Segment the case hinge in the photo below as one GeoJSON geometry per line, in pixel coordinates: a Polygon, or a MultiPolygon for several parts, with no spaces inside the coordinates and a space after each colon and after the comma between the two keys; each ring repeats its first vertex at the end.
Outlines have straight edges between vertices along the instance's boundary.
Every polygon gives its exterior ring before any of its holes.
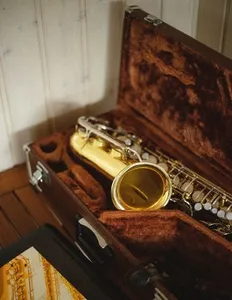
{"type": "Polygon", "coordinates": [[[155,26],[160,26],[158,25],[162,24],[162,20],[155,16],[150,14],[148,14],[145,18],[144,16],[144,20],[148,22],[153,24],[155,26]]]}
{"type": "Polygon", "coordinates": [[[140,9],[140,7],[136,5],[129,5],[131,6],[127,6],[125,10],[129,13],[131,13],[136,10],[140,9]]]}
{"type": "Polygon", "coordinates": [[[28,145],[30,144],[27,144],[23,146],[23,149],[26,155],[26,162],[29,179],[29,181],[32,185],[37,191],[42,192],[42,188],[40,187],[40,183],[45,182],[43,183],[49,184],[50,182],[50,176],[48,170],[44,167],[42,163],[38,161],[37,163],[34,171],[32,171],[29,154],[31,150],[29,146],[28,145]]]}

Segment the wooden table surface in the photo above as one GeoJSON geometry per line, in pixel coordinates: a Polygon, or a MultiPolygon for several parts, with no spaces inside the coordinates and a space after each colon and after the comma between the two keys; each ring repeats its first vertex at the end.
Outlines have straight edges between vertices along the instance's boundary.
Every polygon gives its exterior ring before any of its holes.
{"type": "Polygon", "coordinates": [[[46,223],[53,225],[65,234],[63,230],[62,225],[52,211],[46,202],[46,199],[39,194],[35,192],[31,185],[29,183],[25,165],[20,165],[1,173],[0,174],[0,247],[6,247],[21,237],[26,235],[40,226],[46,223]]]}

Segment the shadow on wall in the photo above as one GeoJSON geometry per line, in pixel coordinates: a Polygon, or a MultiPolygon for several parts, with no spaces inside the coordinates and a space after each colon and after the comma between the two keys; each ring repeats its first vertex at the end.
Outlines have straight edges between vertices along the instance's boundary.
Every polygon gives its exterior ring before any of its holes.
{"type": "MultiPolygon", "coordinates": [[[[107,50],[107,54],[105,66],[106,66],[105,72],[106,76],[105,75],[106,80],[105,85],[104,99],[97,101],[94,106],[90,106],[87,111],[88,114],[98,114],[103,113],[112,109],[115,107],[117,101],[118,93],[119,78],[120,68],[121,48],[123,25],[124,12],[125,8],[123,1],[114,1],[109,4],[109,20],[108,24],[109,28],[107,42],[108,40],[107,50]]],[[[89,100],[92,101],[92,99],[89,100]]]]}
{"type": "MultiPolygon", "coordinates": [[[[106,77],[104,98],[100,99],[93,103],[93,101],[89,106],[88,104],[82,107],[77,107],[77,104],[73,101],[68,102],[66,98],[58,102],[62,103],[63,109],[61,108],[63,112],[57,115],[52,119],[47,120],[44,122],[17,132],[11,135],[13,159],[13,164],[19,164],[25,162],[25,155],[22,148],[25,143],[34,141],[55,131],[59,131],[72,126],[76,123],[78,116],[86,114],[89,115],[97,115],[108,111],[114,108],[117,101],[120,66],[121,48],[122,33],[123,27],[124,6],[121,0],[110,3],[109,8],[110,9],[109,16],[108,44],[107,46],[106,71],[105,69],[106,77]]],[[[54,105],[58,104],[54,101],[54,105]]],[[[94,58],[98,60],[98,57],[94,58]]]]}
{"type": "MultiPolygon", "coordinates": [[[[85,115],[86,111],[98,111],[100,107],[106,103],[106,99],[101,100],[96,103],[68,111],[63,114],[57,116],[53,119],[50,119],[44,122],[17,132],[11,135],[11,141],[13,141],[12,149],[14,162],[14,165],[20,164],[25,162],[25,154],[23,151],[23,145],[34,141],[42,137],[49,135],[55,131],[60,131],[65,129],[71,127],[76,124],[78,117],[82,115],[85,115]],[[55,128],[53,129],[52,124],[55,124],[55,128]]],[[[69,103],[71,107],[74,103],[69,103]]]]}

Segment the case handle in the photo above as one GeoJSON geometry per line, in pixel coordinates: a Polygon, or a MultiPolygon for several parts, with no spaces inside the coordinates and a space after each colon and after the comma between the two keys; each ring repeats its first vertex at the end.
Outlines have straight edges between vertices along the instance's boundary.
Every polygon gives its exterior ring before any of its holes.
{"type": "Polygon", "coordinates": [[[76,215],[76,239],[75,243],[76,245],[83,254],[90,262],[100,264],[104,264],[112,260],[113,256],[114,256],[113,251],[102,236],[93,228],[87,220],[79,215],[76,215]]]}

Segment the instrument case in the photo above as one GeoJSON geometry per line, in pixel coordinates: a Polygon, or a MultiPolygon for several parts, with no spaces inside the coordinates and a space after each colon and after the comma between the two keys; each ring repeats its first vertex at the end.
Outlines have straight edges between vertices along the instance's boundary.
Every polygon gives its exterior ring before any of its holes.
{"type": "MultiPolygon", "coordinates": [[[[129,299],[169,299],[220,300],[232,298],[231,276],[232,264],[232,244],[223,237],[181,211],[162,209],[157,211],[143,212],[118,211],[113,207],[110,197],[110,183],[102,173],[84,160],[76,158],[69,149],[69,138],[75,128],[73,126],[24,146],[30,182],[41,195],[45,195],[53,211],[75,243],[92,263],[99,266],[99,271],[102,277],[111,278],[125,293],[129,299]],[[161,290],[164,294],[155,297],[161,290]],[[160,277],[160,273],[167,275],[160,277]]],[[[112,122],[114,126],[120,126],[142,138],[145,143],[152,149],[158,148],[215,184],[232,194],[232,61],[151,15],[135,7],[130,7],[125,11],[118,99],[115,109],[100,116],[112,122]]]]}

